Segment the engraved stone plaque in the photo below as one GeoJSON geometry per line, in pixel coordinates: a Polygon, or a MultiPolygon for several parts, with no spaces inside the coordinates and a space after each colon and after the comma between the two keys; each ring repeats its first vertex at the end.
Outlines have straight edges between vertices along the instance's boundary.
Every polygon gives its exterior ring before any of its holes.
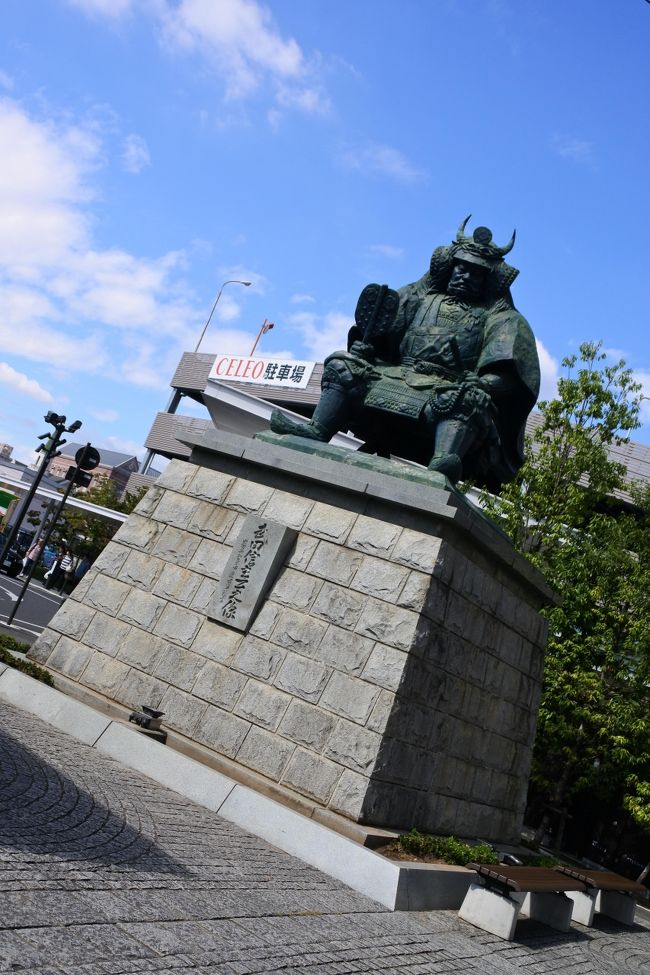
{"type": "Polygon", "coordinates": [[[250,514],[245,520],[227,563],[208,613],[209,618],[246,633],[253,620],[268,590],[275,579],[298,532],[277,522],[250,514]]]}

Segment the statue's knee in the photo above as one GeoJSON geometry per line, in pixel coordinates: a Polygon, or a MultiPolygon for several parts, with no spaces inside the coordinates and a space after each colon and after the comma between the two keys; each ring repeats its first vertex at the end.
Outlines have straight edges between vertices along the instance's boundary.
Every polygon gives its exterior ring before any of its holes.
{"type": "Polygon", "coordinates": [[[327,362],[324,367],[321,383],[323,388],[334,388],[350,390],[359,383],[347,364],[342,360],[333,359],[327,362]]]}

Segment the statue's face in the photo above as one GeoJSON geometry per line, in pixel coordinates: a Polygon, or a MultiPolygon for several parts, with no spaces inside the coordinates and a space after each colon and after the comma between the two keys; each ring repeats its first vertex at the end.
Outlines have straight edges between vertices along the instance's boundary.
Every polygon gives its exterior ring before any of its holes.
{"type": "Polygon", "coordinates": [[[462,260],[457,260],[454,264],[452,272],[447,288],[447,293],[455,297],[470,299],[477,299],[482,292],[487,273],[487,269],[475,264],[462,260]]]}

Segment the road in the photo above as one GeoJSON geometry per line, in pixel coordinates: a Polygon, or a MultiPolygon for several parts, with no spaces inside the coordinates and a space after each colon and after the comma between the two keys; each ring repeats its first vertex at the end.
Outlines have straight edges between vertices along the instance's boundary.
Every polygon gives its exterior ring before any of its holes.
{"type": "Polygon", "coordinates": [[[5,625],[21,590],[25,580],[12,578],[0,572],[0,631],[12,635],[17,639],[31,644],[49,622],[65,599],[57,593],[46,589],[40,581],[32,580],[11,627],[5,625]]]}

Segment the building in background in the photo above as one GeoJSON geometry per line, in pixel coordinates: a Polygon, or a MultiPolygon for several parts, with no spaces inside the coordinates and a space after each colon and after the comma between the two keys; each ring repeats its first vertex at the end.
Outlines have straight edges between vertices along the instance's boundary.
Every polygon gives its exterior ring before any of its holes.
{"type": "MultiPolygon", "coordinates": [[[[89,472],[92,476],[89,488],[95,487],[107,480],[112,481],[115,486],[118,497],[123,494],[129,480],[130,475],[138,471],[139,461],[135,455],[120,452],[98,447],[101,459],[99,465],[93,470],[89,472]]],[[[48,467],[48,473],[55,477],[64,478],[70,466],[75,464],[75,454],[85,446],[81,443],[69,442],[62,447],[60,455],[52,460],[48,467]]]]}

